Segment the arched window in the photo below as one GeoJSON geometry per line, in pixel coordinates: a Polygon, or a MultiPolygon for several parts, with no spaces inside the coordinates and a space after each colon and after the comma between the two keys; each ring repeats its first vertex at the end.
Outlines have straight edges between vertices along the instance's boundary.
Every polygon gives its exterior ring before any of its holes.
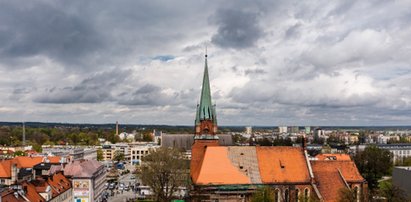
{"type": "Polygon", "coordinates": [[[359,201],[360,197],[360,193],[359,188],[358,186],[355,186],[353,190],[354,192],[354,196],[357,202],[358,201],[359,202],[360,200],[359,201]]]}
{"type": "Polygon", "coordinates": [[[289,190],[287,188],[284,193],[284,200],[285,202],[289,202],[290,200],[289,194],[289,190]]]}
{"type": "Polygon", "coordinates": [[[274,201],[277,202],[281,201],[280,200],[280,190],[279,189],[275,189],[274,197],[274,201]]]}
{"type": "Polygon", "coordinates": [[[295,192],[295,201],[298,202],[299,202],[299,189],[296,189],[295,192]]]}
{"type": "Polygon", "coordinates": [[[309,200],[310,193],[308,188],[305,188],[304,193],[304,201],[309,201],[308,198],[309,200]]]}

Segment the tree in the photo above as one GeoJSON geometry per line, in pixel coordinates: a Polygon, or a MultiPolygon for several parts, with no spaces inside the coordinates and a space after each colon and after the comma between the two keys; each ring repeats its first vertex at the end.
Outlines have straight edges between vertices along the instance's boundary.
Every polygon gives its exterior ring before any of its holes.
{"type": "Polygon", "coordinates": [[[113,157],[113,161],[117,162],[118,164],[121,160],[122,162],[125,158],[125,157],[124,153],[120,152],[122,151],[116,150],[113,157]]]}
{"type": "Polygon", "coordinates": [[[183,153],[173,148],[159,148],[159,149],[150,151],[150,154],[142,158],[142,165],[138,168],[137,173],[138,177],[141,179],[142,183],[148,186],[152,189],[154,195],[155,201],[166,202],[170,201],[174,198],[174,194],[177,192],[179,187],[188,185],[189,177],[189,161],[185,159],[183,153]]]}
{"type": "Polygon", "coordinates": [[[388,181],[384,181],[380,183],[380,189],[379,191],[381,196],[385,197],[388,200],[386,201],[395,202],[399,202],[406,201],[408,200],[406,196],[405,192],[398,187],[392,184],[392,183],[388,181]]]}
{"type": "Polygon", "coordinates": [[[97,151],[97,159],[98,161],[102,161],[103,159],[103,150],[99,148],[100,149],[97,149],[96,153],[97,151]]]}
{"type": "Polygon", "coordinates": [[[339,190],[339,197],[338,202],[355,202],[357,201],[356,194],[353,190],[347,189],[349,188],[344,187],[339,190]]]}
{"type": "Polygon", "coordinates": [[[252,197],[251,202],[273,202],[275,201],[274,196],[274,192],[271,187],[265,186],[263,187],[258,188],[256,192],[254,193],[252,197]]]}
{"type": "Polygon", "coordinates": [[[370,190],[373,191],[378,187],[378,180],[382,178],[385,175],[389,175],[391,171],[392,166],[391,157],[391,153],[387,150],[381,149],[375,146],[370,146],[365,148],[365,150],[356,154],[354,158],[355,163],[363,177],[367,180],[370,190]]]}

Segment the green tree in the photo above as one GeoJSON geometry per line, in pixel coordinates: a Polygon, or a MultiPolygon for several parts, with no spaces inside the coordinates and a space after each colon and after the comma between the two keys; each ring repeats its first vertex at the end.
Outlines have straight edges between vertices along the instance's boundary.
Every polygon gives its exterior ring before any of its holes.
{"type": "Polygon", "coordinates": [[[363,177],[367,180],[370,190],[373,191],[378,187],[378,180],[382,178],[385,175],[389,175],[391,171],[392,166],[391,157],[391,153],[387,150],[381,149],[375,146],[370,146],[365,148],[365,151],[359,152],[354,156],[354,160],[359,170],[363,177]]]}
{"type": "Polygon", "coordinates": [[[394,185],[389,181],[384,181],[380,183],[380,188],[379,192],[381,196],[386,198],[388,200],[386,201],[395,202],[399,202],[408,201],[405,192],[398,187],[394,185]]]}
{"type": "Polygon", "coordinates": [[[252,197],[251,202],[273,202],[275,201],[274,197],[274,193],[273,189],[268,186],[266,186],[258,188],[256,192],[254,193],[252,197]]]}
{"type": "Polygon", "coordinates": [[[355,202],[357,201],[356,194],[354,191],[349,189],[345,187],[346,188],[341,188],[339,191],[339,197],[338,202],[355,202]]]}
{"type": "Polygon", "coordinates": [[[16,153],[15,151],[13,155],[16,156],[26,156],[26,153],[23,151],[16,151],[16,153]]]}
{"type": "Polygon", "coordinates": [[[113,161],[119,163],[119,162],[124,160],[125,158],[125,157],[124,153],[120,152],[122,151],[116,150],[114,154],[113,161]]]}
{"type": "Polygon", "coordinates": [[[155,201],[166,202],[170,201],[176,197],[172,196],[178,191],[178,187],[184,186],[188,186],[189,178],[189,161],[185,159],[183,153],[176,149],[172,148],[161,148],[151,151],[147,156],[143,157],[142,161],[143,161],[142,165],[137,169],[137,175],[141,180],[143,184],[148,186],[152,189],[155,201]]]}
{"type": "Polygon", "coordinates": [[[97,159],[98,161],[102,161],[103,159],[103,150],[99,148],[98,150],[97,148],[97,159]]]}

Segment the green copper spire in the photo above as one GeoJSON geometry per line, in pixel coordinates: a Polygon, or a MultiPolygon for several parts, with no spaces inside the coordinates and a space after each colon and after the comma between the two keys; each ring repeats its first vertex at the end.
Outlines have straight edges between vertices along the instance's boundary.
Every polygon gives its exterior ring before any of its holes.
{"type": "Polygon", "coordinates": [[[211,120],[214,122],[216,119],[214,106],[212,104],[211,98],[210,85],[208,71],[207,59],[207,55],[205,55],[205,64],[203,80],[202,86],[202,90],[200,99],[200,103],[197,107],[196,122],[197,125],[201,120],[211,120]]]}

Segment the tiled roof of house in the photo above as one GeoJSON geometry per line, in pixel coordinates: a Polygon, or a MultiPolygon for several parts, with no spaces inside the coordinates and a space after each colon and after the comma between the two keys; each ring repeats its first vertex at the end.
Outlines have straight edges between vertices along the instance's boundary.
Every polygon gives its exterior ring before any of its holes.
{"type": "MultiPolygon", "coordinates": [[[[323,163],[317,163],[321,161],[312,161],[312,166],[314,175],[317,182],[317,186],[325,202],[337,202],[339,198],[339,193],[342,188],[346,188],[344,182],[339,173],[338,170],[328,166],[323,163]]],[[[325,162],[325,164],[329,163],[325,162]]]]}
{"type": "Polygon", "coordinates": [[[1,161],[0,162],[0,178],[10,178],[11,176],[11,170],[12,160],[3,160],[1,161]]]}
{"type": "Polygon", "coordinates": [[[210,146],[205,149],[204,157],[198,169],[198,176],[192,175],[193,181],[199,185],[221,185],[238,184],[285,183],[300,182],[309,183],[310,179],[307,162],[303,152],[301,148],[293,147],[262,147],[244,146],[238,147],[232,146],[228,147],[210,146]]]}
{"type": "Polygon", "coordinates": [[[15,157],[13,160],[17,165],[18,168],[32,168],[36,165],[43,162],[46,162],[54,164],[58,164],[60,161],[61,157],[57,156],[44,157],[40,156],[33,157],[27,156],[17,156],[19,157],[15,157]]]}
{"type": "Polygon", "coordinates": [[[63,193],[71,188],[71,184],[69,180],[61,173],[63,172],[59,172],[49,177],[47,181],[50,186],[51,185],[53,198],[63,193]]]}
{"type": "Polygon", "coordinates": [[[36,190],[35,186],[32,184],[27,182],[23,182],[22,185],[26,192],[25,196],[30,200],[28,201],[37,202],[44,202],[46,201],[36,190]]]}
{"type": "Polygon", "coordinates": [[[344,180],[347,182],[363,182],[364,178],[360,174],[358,170],[353,161],[341,160],[315,160],[311,162],[316,183],[317,182],[319,190],[325,201],[328,202],[338,201],[339,193],[341,189],[345,187],[344,180]]]}
{"type": "Polygon", "coordinates": [[[12,189],[8,189],[1,192],[1,201],[4,202],[26,202],[26,200],[22,197],[18,195],[17,194],[17,198],[16,195],[15,195],[13,190],[12,189]]]}
{"type": "Polygon", "coordinates": [[[64,172],[66,176],[81,177],[88,177],[86,178],[92,177],[95,172],[101,167],[104,166],[104,165],[94,160],[77,160],[69,163],[64,167],[64,172]]]}

